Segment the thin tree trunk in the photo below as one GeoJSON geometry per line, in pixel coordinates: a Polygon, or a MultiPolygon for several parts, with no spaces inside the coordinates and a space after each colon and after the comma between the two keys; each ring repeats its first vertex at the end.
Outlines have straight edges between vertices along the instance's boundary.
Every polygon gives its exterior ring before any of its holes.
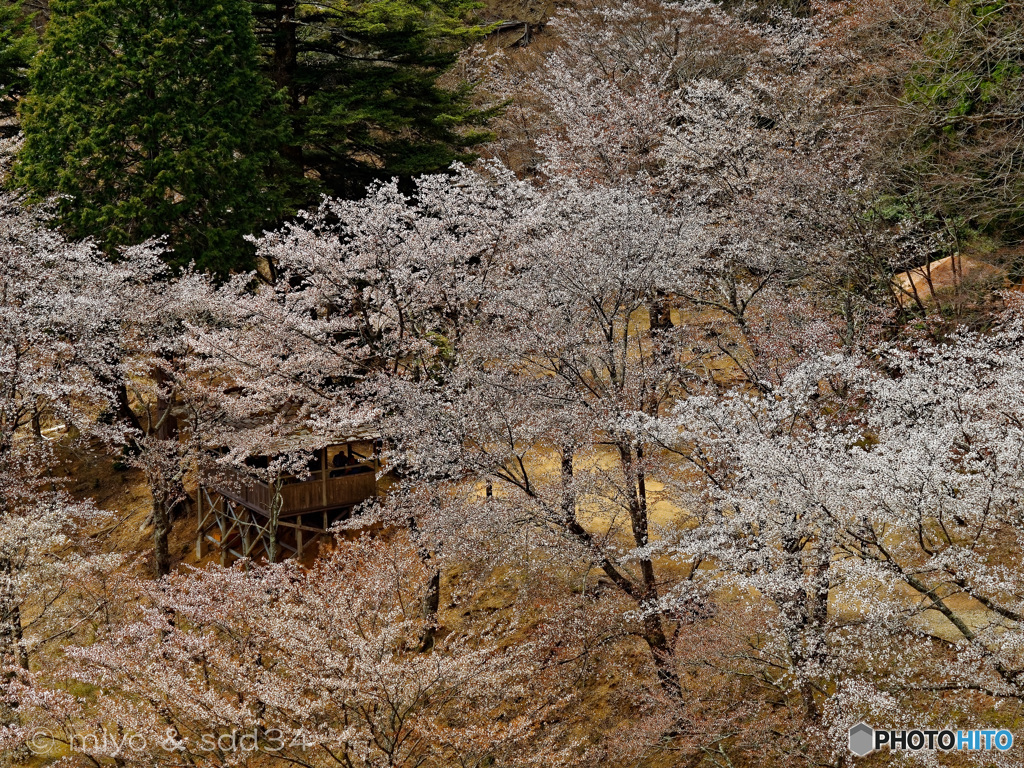
{"type": "MultiPolygon", "coordinates": [[[[812,584],[809,591],[807,608],[808,624],[807,655],[814,669],[827,669],[829,650],[827,639],[828,604],[831,585],[830,565],[832,548],[823,544],[830,539],[825,538],[818,545],[815,555],[816,562],[811,569],[812,584]]],[[[808,716],[814,724],[820,724],[822,713],[814,697],[814,688],[808,683],[805,698],[809,705],[808,716]]]]}
{"type": "Polygon", "coordinates": [[[649,316],[652,335],[657,336],[666,332],[672,329],[671,312],[671,307],[666,295],[659,295],[652,300],[648,307],[649,316]]]}
{"type": "Polygon", "coordinates": [[[11,625],[13,630],[17,660],[17,664],[24,670],[28,672],[30,664],[28,652],[24,642],[24,637],[19,605],[15,603],[12,608],[11,613],[11,625]]]}
{"type": "MultiPolygon", "coordinates": [[[[0,564],[0,578],[2,582],[0,596],[0,662],[6,667],[18,667],[28,670],[28,656],[23,644],[23,632],[21,624],[20,609],[14,589],[13,570],[9,560],[5,559],[0,564]]],[[[17,704],[8,701],[3,695],[0,699],[0,725],[9,726],[18,726],[20,721],[17,704]]],[[[26,748],[22,745],[9,751],[5,751],[2,756],[2,765],[7,766],[20,761],[29,756],[26,748]]],[[[15,674],[12,670],[4,674],[5,689],[14,680],[15,674]]]]}
{"type": "Polygon", "coordinates": [[[440,600],[440,570],[435,568],[431,575],[423,601],[423,615],[427,622],[427,626],[421,639],[420,652],[430,651],[435,645],[437,626],[437,618],[440,600]]]}
{"type": "MultiPolygon", "coordinates": [[[[435,559],[431,554],[428,548],[424,546],[418,546],[417,551],[421,561],[431,569],[431,574],[422,603],[422,614],[427,624],[420,641],[420,652],[430,651],[435,645],[440,597],[440,570],[436,565],[435,559]]],[[[419,530],[415,518],[410,516],[409,523],[410,532],[414,538],[418,538],[419,530]]]]}
{"type": "Polygon", "coordinates": [[[824,663],[827,651],[824,635],[826,621],[829,586],[827,559],[815,567],[812,574],[815,578],[812,588],[808,590],[802,561],[807,552],[796,539],[789,538],[782,541],[783,548],[788,556],[788,563],[783,574],[784,579],[796,585],[791,592],[781,595],[778,601],[787,624],[787,641],[792,664],[797,674],[799,694],[803,702],[807,719],[814,724],[820,723],[822,713],[817,702],[813,683],[807,676],[807,668],[815,669],[824,663]]]}
{"type": "Polygon", "coordinates": [[[295,165],[300,173],[304,170],[301,137],[301,127],[299,123],[300,98],[296,81],[298,47],[297,49],[297,3],[293,0],[275,2],[274,37],[274,46],[271,76],[278,89],[286,92],[288,111],[291,121],[292,136],[289,143],[282,147],[281,151],[284,158],[295,165]]]}
{"type": "Polygon", "coordinates": [[[566,521],[576,520],[576,498],[573,483],[573,468],[574,452],[568,447],[562,447],[561,453],[562,510],[566,521]]]}
{"type": "Polygon", "coordinates": [[[576,498],[572,483],[574,454],[569,448],[563,447],[561,456],[562,478],[562,509],[566,530],[588,550],[595,559],[596,563],[612,581],[618,587],[629,596],[636,597],[637,591],[632,581],[623,573],[619,571],[603,553],[594,541],[591,535],[578,521],[576,515],[576,498]]]}
{"type": "Polygon", "coordinates": [[[0,597],[0,655],[2,655],[4,665],[13,664],[28,670],[28,658],[26,650],[23,645],[23,629],[21,625],[20,607],[17,601],[14,588],[14,575],[12,566],[9,560],[5,559],[0,562],[0,578],[3,582],[0,597]]]}
{"type": "Polygon", "coordinates": [[[130,405],[127,389],[124,381],[116,381],[111,378],[100,376],[100,383],[111,387],[114,395],[114,409],[113,418],[114,422],[125,427],[131,432],[131,436],[126,442],[123,448],[125,453],[138,454],[139,448],[136,437],[143,434],[143,430],[140,421],[130,405]]]}
{"type": "Polygon", "coordinates": [[[166,497],[161,493],[153,500],[153,519],[154,523],[153,536],[155,567],[156,577],[161,578],[169,574],[171,569],[171,564],[168,540],[170,529],[170,515],[165,501],[166,497]]]}
{"type": "MultiPolygon", "coordinates": [[[[643,581],[639,588],[630,577],[618,569],[603,553],[589,532],[577,521],[575,493],[572,486],[573,468],[573,453],[564,446],[561,452],[562,510],[566,532],[573,536],[594,557],[596,565],[626,594],[639,602],[645,614],[642,623],[642,635],[651,650],[661,687],[670,696],[678,700],[681,694],[681,688],[672,664],[672,650],[658,614],[645,609],[658,601],[658,594],[653,565],[649,558],[641,559],[643,581]]],[[[633,482],[634,478],[632,450],[629,446],[619,446],[624,469],[632,487],[631,515],[635,540],[644,542],[640,546],[646,546],[647,536],[646,483],[639,484],[643,494],[643,503],[633,482]]]]}
{"type": "Polygon", "coordinates": [[[269,538],[267,553],[268,562],[272,563],[277,562],[279,555],[278,529],[280,517],[280,513],[283,507],[283,496],[282,494],[283,482],[279,477],[274,484],[274,494],[271,502],[271,506],[268,524],[269,538]]]}
{"type": "MultiPolygon", "coordinates": [[[[672,649],[668,641],[657,605],[660,598],[653,563],[648,554],[639,557],[642,581],[642,588],[637,596],[643,613],[643,636],[651,651],[657,669],[659,681],[664,691],[673,698],[678,698],[681,692],[679,681],[672,664],[672,649]]],[[[632,446],[620,443],[618,447],[621,463],[627,486],[632,533],[637,549],[645,549],[649,543],[649,527],[645,473],[637,465],[643,458],[642,448],[637,448],[635,461],[632,446]]]]}
{"type": "MultiPolygon", "coordinates": [[[[186,497],[180,479],[161,477],[152,489],[154,498],[153,516],[154,520],[153,536],[155,559],[155,567],[157,578],[161,578],[169,573],[171,564],[168,541],[172,523],[172,515],[180,504],[178,500],[186,497]]],[[[159,365],[154,372],[154,379],[159,393],[156,410],[157,423],[154,436],[159,441],[169,441],[178,439],[178,422],[173,413],[174,401],[173,393],[170,397],[163,391],[170,379],[159,365]]]]}

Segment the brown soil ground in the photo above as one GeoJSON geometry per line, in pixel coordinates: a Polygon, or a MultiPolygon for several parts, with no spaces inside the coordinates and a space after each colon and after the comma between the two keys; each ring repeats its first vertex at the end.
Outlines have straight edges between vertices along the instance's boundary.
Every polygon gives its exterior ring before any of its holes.
{"type": "MultiPolygon", "coordinates": [[[[101,545],[102,551],[145,554],[152,551],[152,498],[141,470],[120,467],[112,457],[94,449],[70,453],[66,458],[72,483],[67,490],[78,499],[91,499],[99,509],[113,512],[112,519],[89,534],[101,545]]],[[[193,514],[173,522],[169,546],[172,557],[179,563],[195,563],[195,533],[196,521],[193,514]]]]}

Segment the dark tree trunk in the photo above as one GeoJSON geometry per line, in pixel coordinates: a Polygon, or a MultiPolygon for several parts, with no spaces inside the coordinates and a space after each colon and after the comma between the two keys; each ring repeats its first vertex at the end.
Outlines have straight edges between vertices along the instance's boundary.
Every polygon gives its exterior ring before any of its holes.
{"type": "Polygon", "coordinates": [[[787,620],[787,639],[792,666],[798,671],[798,689],[809,721],[816,724],[820,723],[822,714],[817,701],[813,682],[806,677],[805,669],[818,669],[827,663],[827,647],[825,635],[830,584],[827,551],[818,554],[818,561],[808,575],[803,565],[803,561],[809,553],[798,540],[790,538],[783,541],[783,549],[790,557],[783,577],[797,585],[791,592],[779,595],[776,600],[787,620]],[[813,577],[809,585],[805,578],[805,574],[813,577]]]}
{"type": "MultiPolygon", "coordinates": [[[[172,519],[185,504],[186,495],[180,479],[176,477],[160,477],[152,489],[153,497],[153,534],[156,576],[160,578],[169,573],[171,564],[168,539],[171,531],[172,519]]],[[[173,412],[174,404],[174,396],[164,391],[170,380],[163,368],[157,367],[153,375],[159,392],[157,401],[156,414],[157,423],[149,427],[157,441],[172,441],[178,439],[178,422],[173,412]]]]}
{"type": "Polygon", "coordinates": [[[169,574],[171,569],[171,564],[168,541],[171,527],[168,507],[165,497],[154,497],[153,506],[153,536],[155,567],[156,578],[161,578],[169,574]]]}
{"type": "Polygon", "coordinates": [[[667,296],[657,296],[650,304],[648,308],[650,319],[650,323],[652,334],[657,335],[662,334],[672,329],[671,314],[671,308],[667,296]]]}
{"type": "MultiPolygon", "coordinates": [[[[651,651],[658,673],[659,680],[664,692],[677,699],[681,692],[679,681],[672,664],[672,650],[665,632],[657,605],[660,598],[653,563],[648,555],[639,558],[642,582],[641,589],[636,596],[642,607],[644,617],[642,623],[644,639],[651,651]]],[[[643,458],[642,449],[637,447],[635,457],[633,448],[627,444],[619,444],[618,449],[627,488],[631,525],[635,546],[641,550],[649,545],[649,528],[645,472],[639,464],[643,458]]]]}
{"type": "Polygon", "coordinates": [[[271,77],[279,91],[283,90],[286,94],[288,111],[291,118],[292,139],[281,150],[285,159],[294,164],[300,172],[304,170],[301,137],[301,127],[297,118],[300,107],[300,96],[296,79],[298,61],[296,4],[295,0],[283,0],[275,3],[273,34],[274,45],[271,69],[271,77]]]}
{"type": "MultiPolygon", "coordinates": [[[[14,589],[13,570],[10,562],[5,559],[0,564],[0,578],[3,582],[0,592],[0,662],[5,666],[18,667],[28,671],[29,665],[28,655],[23,643],[23,631],[21,623],[20,609],[14,589]]],[[[9,726],[16,726],[21,723],[17,704],[7,701],[5,697],[0,700],[0,725],[9,726]]],[[[29,756],[24,744],[2,754],[2,764],[6,766],[16,763],[20,763],[29,756]]],[[[7,672],[4,676],[5,688],[15,679],[15,673],[7,672]]]]}
{"type": "MultiPolygon", "coordinates": [[[[125,450],[137,453],[138,447],[134,437],[143,434],[141,423],[130,405],[127,389],[124,381],[119,381],[113,387],[115,399],[113,416],[116,423],[126,426],[134,436],[126,443],[125,450]]],[[[101,377],[101,383],[109,385],[112,381],[101,377]]]]}
{"type": "Polygon", "coordinates": [[[421,640],[420,651],[425,652],[431,650],[435,645],[437,626],[437,618],[440,600],[440,571],[436,568],[432,573],[423,601],[423,615],[428,623],[421,640]]]}
{"type": "Polygon", "coordinates": [[[0,577],[3,581],[3,589],[0,595],[0,653],[3,657],[3,664],[14,664],[26,671],[29,667],[29,659],[23,643],[23,630],[21,622],[20,607],[15,593],[13,580],[14,575],[11,563],[5,559],[0,564],[0,577]]]}
{"type": "MultiPolygon", "coordinates": [[[[590,533],[579,522],[576,515],[576,499],[573,484],[573,451],[564,445],[561,451],[561,479],[563,483],[561,509],[565,531],[576,540],[617,587],[640,604],[645,614],[642,624],[642,635],[651,650],[661,687],[673,700],[681,697],[681,687],[672,663],[672,649],[664,630],[659,612],[648,609],[658,602],[658,593],[653,564],[649,558],[641,558],[642,583],[638,586],[628,574],[620,570],[603,552],[590,533]]],[[[630,507],[634,537],[638,547],[646,546],[648,537],[647,528],[646,487],[644,476],[637,477],[631,445],[619,445],[623,468],[632,492],[630,507]]]]}
{"type": "MultiPolygon", "coordinates": [[[[440,570],[436,565],[436,561],[427,547],[420,545],[418,549],[418,554],[422,562],[432,570],[422,602],[422,614],[427,624],[420,641],[420,652],[426,652],[432,649],[435,644],[437,628],[437,620],[440,602],[440,570]]],[[[419,532],[415,518],[411,517],[409,521],[409,529],[414,538],[418,538],[419,532]]]]}
{"type": "Polygon", "coordinates": [[[571,449],[563,447],[561,454],[562,509],[566,521],[570,521],[575,520],[576,500],[575,490],[573,486],[573,474],[574,470],[573,465],[574,455],[571,449]]]}

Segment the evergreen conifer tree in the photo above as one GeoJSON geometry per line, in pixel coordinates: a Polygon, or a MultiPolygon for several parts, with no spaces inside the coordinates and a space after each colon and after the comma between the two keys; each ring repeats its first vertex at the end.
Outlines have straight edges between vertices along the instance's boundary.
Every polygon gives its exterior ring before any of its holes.
{"type": "Polygon", "coordinates": [[[32,57],[38,46],[38,39],[31,23],[32,15],[25,11],[22,0],[2,0],[0,4],[0,115],[7,116],[13,113],[17,98],[23,95],[26,89],[28,78],[28,70],[32,57]]]}
{"type": "Polygon", "coordinates": [[[305,176],[314,175],[335,195],[356,196],[374,179],[441,171],[457,160],[470,160],[469,149],[490,137],[483,125],[492,112],[473,108],[468,87],[446,87],[441,83],[462,49],[486,29],[472,22],[471,13],[481,5],[473,0],[329,0],[313,3],[279,0],[275,2],[253,1],[266,70],[287,99],[293,138],[283,152],[305,176]]]}
{"type": "Polygon", "coordinates": [[[31,73],[31,90],[20,108],[25,139],[14,178],[41,196],[60,195],[61,223],[70,236],[94,236],[108,250],[166,235],[179,264],[190,261],[222,272],[245,263],[248,247],[242,237],[281,215],[280,197],[267,183],[267,172],[282,141],[282,110],[260,70],[250,3],[238,0],[53,0],[42,49],[31,73]]]}

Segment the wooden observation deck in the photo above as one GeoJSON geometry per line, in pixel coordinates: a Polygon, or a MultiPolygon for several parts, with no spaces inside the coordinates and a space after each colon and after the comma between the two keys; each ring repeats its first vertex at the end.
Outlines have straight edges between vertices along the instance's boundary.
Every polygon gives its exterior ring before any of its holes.
{"type": "MultiPolygon", "coordinates": [[[[238,558],[275,561],[292,557],[301,559],[318,540],[330,538],[329,528],[337,522],[348,519],[357,505],[377,495],[377,475],[380,469],[377,440],[374,436],[362,435],[348,440],[312,450],[313,456],[302,475],[284,475],[272,483],[258,481],[242,472],[226,473],[215,483],[199,487],[196,556],[201,560],[212,546],[219,550],[223,566],[238,558]]],[[[255,468],[267,468],[271,457],[257,455],[246,462],[255,468]]]]}

